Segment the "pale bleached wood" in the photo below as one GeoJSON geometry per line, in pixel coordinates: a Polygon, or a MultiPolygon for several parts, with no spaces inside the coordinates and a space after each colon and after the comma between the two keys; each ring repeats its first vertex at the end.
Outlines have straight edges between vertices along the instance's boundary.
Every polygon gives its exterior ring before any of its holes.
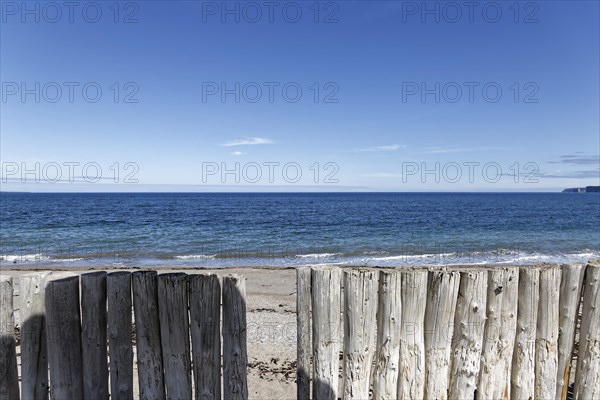
{"type": "Polygon", "coordinates": [[[13,285],[13,281],[12,277],[0,276],[0,399],[5,400],[19,400],[19,389],[16,350],[16,344],[14,328],[13,285]]]}
{"type": "Polygon", "coordinates": [[[402,311],[399,369],[398,388],[397,399],[424,399],[425,365],[424,334],[424,321],[426,306],[428,274],[426,270],[402,272],[401,281],[402,291],[401,295],[402,311]]]}
{"type": "Polygon", "coordinates": [[[443,400],[447,399],[450,377],[452,338],[454,326],[454,319],[460,280],[460,272],[443,270],[430,272],[428,282],[428,289],[426,302],[425,325],[425,398],[443,400]]]}
{"type": "Polygon", "coordinates": [[[37,272],[20,275],[20,295],[21,337],[20,343],[21,349],[21,393],[23,399],[47,400],[49,395],[48,384],[48,371],[45,302],[45,288],[50,272],[37,272]]]}
{"type": "Polygon", "coordinates": [[[401,312],[401,273],[396,270],[381,270],[379,276],[379,289],[377,319],[377,342],[373,388],[373,400],[395,399],[397,395],[399,367],[401,312]]]}
{"type": "Polygon", "coordinates": [[[459,294],[456,308],[453,341],[453,354],[449,395],[449,399],[470,399],[474,398],[477,386],[482,348],[486,314],[487,290],[487,270],[461,272],[459,294]]]}
{"type": "Polygon", "coordinates": [[[246,310],[246,300],[245,277],[236,275],[228,275],[223,278],[223,291],[222,295],[223,311],[223,398],[226,400],[246,400],[248,396],[247,369],[247,333],[246,310]]]}
{"type": "Polygon", "coordinates": [[[109,399],[108,378],[107,343],[107,311],[106,272],[99,271],[81,275],[81,299],[83,374],[84,390],[84,399],[109,399]]]}
{"type": "Polygon", "coordinates": [[[167,399],[177,400],[192,399],[190,342],[188,308],[188,286],[187,275],[183,273],[169,273],[158,275],[158,304],[160,324],[162,353],[164,370],[164,379],[167,399]]]}
{"type": "Polygon", "coordinates": [[[297,303],[297,400],[304,400],[310,398],[310,379],[312,375],[311,357],[312,352],[311,311],[311,270],[308,266],[296,269],[297,303]]]}
{"type": "Polygon", "coordinates": [[[595,262],[591,262],[587,265],[584,279],[583,300],[580,335],[579,336],[579,350],[576,370],[575,387],[575,399],[596,399],[600,398],[600,261],[595,262]]]}
{"type": "Polygon", "coordinates": [[[312,271],[312,303],[313,355],[313,366],[314,370],[313,381],[313,399],[326,400],[338,400],[339,366],[339,356],[341,345],[340,303],[341,275],[340,269],[336,267],[314,267],[312,271]]]}
{"type": "Polygon", "coordinates": [[[556,391],[558,356],[559,312],[559,298],[561,278],[561,271],[557,264],[556,266],[546,267],[540,271],[539,286],[539,302],[536,337],[535,364],[535,397],[541,399],[550,399],[554,398],[556,391]]]}
{"type": "Polygon", "coordinates": [[[561,266],[562,272],[560,291],[559,326],[557,378],[555,398],[565,400],[567,397],[567,392],[569,385],[569,376],[576,331],[583,279],[585,268],[584,264],[565,264],[561,266]]]}
{"type": "Polygon", "coordinates": [[[216,400],[221,399],[221,337],[220,328],[221,286],[217,275],[213,274],[189,275],[190,297],[190,325],[192,341],[195,399],[210,400],[216,400]]]}
{"type": "Polygon", "coordinates": [[[48,359],[50,374],[50,397],[54,400],[62,400],[83,399],[82,351],[81,336],[80,304],[79,289],[79,276],[66,273],[51,274],[46,287],[45,300],[47,329],[48,359]]]}
{"type": "Polygon", "coordinates": [[[344,284],[344,340],[343,399],[368,399],[369,395],[371,366],[373,362],[376,330],[378,275],[376,271],[350,269],[343,272],[344,284]]]}
{"type": "Polygon", "coordinates": [[[478,388],[478,398],[485,399],[510,399],[512,358],[516,333],[519,270],[516,266],[508,268],[498,268],[490,270],[488,274],[487,305],[487,315],[481,359],[480,374],[478,388]]]}
{"type": "Polygon", "coordinates": [[[533,399],[535,388],[535,361],[536,333],[539,293],[539,275],[540,271],[538,267],[522,267],[519,272],[518,308],[517,315],[517,328],[513,356],[513,360],[511,376],[511,399],[533,399]]]}
{"type": "Polygon", "coordinates": [[[143,400],[160,400],[165,399],[165,394],[161,345],[161,340],[158,310],[157,281],[157,271],[137,271],[132,274],[132,289],[135,320],[137,365],[138,369],[139,397],[143,400]]]}
{"type": "Polygon", "coordinates": [[[122,400],[133,400],[133,363],[132,332],[132,309],[131,286],[131,273],[124,271],[107,274],[107,333],[109,344],[109,357],[111,398],[122,400]]]}

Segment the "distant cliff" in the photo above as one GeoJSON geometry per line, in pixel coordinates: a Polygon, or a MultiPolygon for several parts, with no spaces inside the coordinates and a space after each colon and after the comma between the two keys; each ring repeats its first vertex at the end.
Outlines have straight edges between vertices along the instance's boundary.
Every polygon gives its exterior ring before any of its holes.
{"type": "Polygon", "coordinates": [[[600,192],[600,186],[585,186],[587,187],[575,188],[568,188],[563,190],[562,192],[564,193],[573,192],[577,193],[596,192],[600,192]]]}

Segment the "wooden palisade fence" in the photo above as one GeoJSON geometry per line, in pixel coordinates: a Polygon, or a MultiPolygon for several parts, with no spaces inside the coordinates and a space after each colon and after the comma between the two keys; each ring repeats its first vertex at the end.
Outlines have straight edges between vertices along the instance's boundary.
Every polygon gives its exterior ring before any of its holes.
{"type": "MultiPolygon", "coordinates": [[[[565,399],[568,395],[570,376],[574,376],[574,399],[600,399],[600,262],[591,262],[587,265],[470,268],[462,267],[386,269],[322,267],[297,269],[298,399],[565,399]],[[574,359],[574,344],[578,338],[578,357],[574,359]]],[[[96,272],[80,275],[64,273],[36,273],[20,275],[21,349],[21,385],[17,371],[14,329],[13,278],[0,278],[0,399],[134,399],[134,353],[138,368],[139,399],[248,399],[247,368],[245,278],[227,275],[221,282],[216,275],[140,272],[96,272]],[[135,341],[131,338],[135,321],[135,341]]]]}
{"type": "Polygon", "coordinates": [[[0,399],[109,399],[134,399],[134,349],[137,356],[139,399],[247,399],[246,306],[244,276],[226,275],[221,282],[215,274],[158,273],[154,271],[122,272],[107,273],[102,271],[80,275],[65,273],[32,273],[19,276],[21,309],[21,386],[19,391],[15,347],[13,305],[13,278],[0,279],[0,318],[1,324],[0,373],[0,399]],[[132,308],[135,322],[135,345],[132,337],[132,308]]]}
{"type": "Polygon", "coordinates": [[[300,268],[297,272],[298,361],[297,398],[301,400],[370,399],[564,399],[568,397],[580,400],[600,399],[600,261],[594,261],[586,265],[550,265],[514,267],[455,267],[391,269],[322,267],[300,268]],[[569,378],[574,373],[574,393],[568,393],[569,378]],[[576,360],[573,353],[577,335],[579,342],[576,360]]]}

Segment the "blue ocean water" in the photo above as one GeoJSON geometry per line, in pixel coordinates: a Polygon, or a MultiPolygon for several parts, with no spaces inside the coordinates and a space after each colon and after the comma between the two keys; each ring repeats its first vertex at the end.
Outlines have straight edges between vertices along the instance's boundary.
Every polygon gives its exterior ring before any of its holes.
{"type": "Polygon", "coordinates": [[[0,265],[133,266],[184,266],[195,267],[254,266],[289,266],[329,264],[385,266],[408,265],[464,264],[563,262],[583,261],[600,256],[600,198],[598,193],[230,193],[88,193],[68,194],[0,193],[0,265]]]}

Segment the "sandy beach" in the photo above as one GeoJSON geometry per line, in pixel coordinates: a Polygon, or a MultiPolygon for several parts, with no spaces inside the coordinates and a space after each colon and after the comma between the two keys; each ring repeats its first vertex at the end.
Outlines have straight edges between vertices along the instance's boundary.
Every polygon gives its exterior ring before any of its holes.
{"type": "MultiPolygon", "coordinates": [[[[295,377],[296,343],[296,305],[295,268],[265,268],[193,269],[178,270],[166,268],[156,268],[159,273],[184,272],[188,274],[199,273],[215,273],[221,276],[229,274],[237,274],[246,276],[247,306],[247,318],[248,330],[247,334],[248,352],[248,380],[249,398],[258,400],[277,399],[296,399],[295,377]]],[[[14,277],[14,303],[16,324],[20,329],[19,304],[20,306],[18,276],[22,274],[32,272],[31,268],[16,268],[9,270],[1,270],[0,275],[14,277]]],[[[91,272],[93,269],[78,269],[52,268],[58,270],[79,273],[91,272]]],[[[137,369],[134,356],[134,386],[137,395],[137,369]]],[[[114,268],[95,268],[94,270],[114,270],[114,268]]],[[[17,356],[21,349],[17,346],[17,356]]],[[[43,269],[33,269],[39,271],[43,269]]],[[[18,363],[20,367],[20,357],[18,363]]]]}

